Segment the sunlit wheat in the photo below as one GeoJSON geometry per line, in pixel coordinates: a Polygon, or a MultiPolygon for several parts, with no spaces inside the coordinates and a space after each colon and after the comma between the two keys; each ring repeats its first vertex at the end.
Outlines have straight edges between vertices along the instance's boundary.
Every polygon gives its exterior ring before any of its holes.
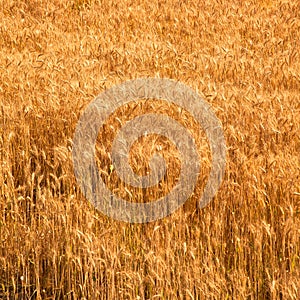
{"type": "MultiPolygon", "coordinates": [[[[300,57],[299,4],[297,0],[201,1],[122,1],[0,0],[0,299],[299,299],[300,255],[300,57]],[[118,83],[139,77],[158,77],[178,80],[193,88],[208,102],[223,125],[227,148],[227,166],[224,180],[216,196],[208,206],[200,211],[196,206],[208,176],[212,157],[204,134],[194,137],[201,158],[201,173],[194,194],[183,207],[167,218],[147,224],[129,224],[115,221],[98,212],[83,196],[75,180],[72,161],[72,141],[76,125],[83,110],[98,94],[118,83]]],[[[98,164],[107,185],[129,201],[150,201],[170,190],[176,181],[178,170],[177,150],[163,138],[150,136],[133,144],[130,162],[137,173],[147,172],[149,158],[154,150],[163,152],[170,167],[166,184],[148,194],[116,184],[112,168],[100,143],[96,144],[98,164]]],[[[118,120],[111,118],[98,136],[110,144],[108,133],[119,126],[118,120]]],[[[183,122],[193,131],[196,125],[186,115],[183,122]]],[[[125,122],[124,111],[119,111],[119,121],[125,122]]],[[[126,112],[134,113],[134,106],[129,105],[126,112]]],[[[160,107],[164,112],[170,108],[160,107]]]]}

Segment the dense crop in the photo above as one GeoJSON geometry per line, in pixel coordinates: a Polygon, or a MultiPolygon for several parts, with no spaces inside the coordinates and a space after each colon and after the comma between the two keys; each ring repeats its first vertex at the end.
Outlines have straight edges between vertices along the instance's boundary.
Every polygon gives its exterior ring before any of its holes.
{"type": "MultiPolygon", "coordinates": [[[[117,1],[84,0],[64,1],[27,0],[9,1],[0,0],[0,299],[300,299],[300,15],[299,0],[260,0],[238,1],[228,0],[174,1],[123,0],[117,1]],[[196,90],[211,106],[223,125],[227,148],[227,164],[225,178],[216,196],[208,206],[199,211],[196,205],[208,175],[210,164],[209,149],[204,135],[195,136],[202,164],[198,185],[193,196],[183,207],[167,218],[147,224],[129,224],[116,221],[101,214],[83,197],[74,177],[72,161],[72,141],[77,121],[84,108],[97,95],[115,84],[137,77],[168,77],[182,82],[196,90]]],[[[125,188],[111,172],[109,159],[99,142],[97,153],[104,180],[115,191],[130,201],[148,201],[169,191],[176,182],[178,170],[178,158],[174,146],[161,137],[150,136],[138,141],[132,149],[131,163],[136,172],[146,173],[148,158],[157,147],[162,150],[170,167],[166,184],[151,193],[125,188]]],[[[141,106],[129,105],[108,121],[98,140],[110,145],[111,135],[127,115],[147,110],[147,105],[141,101],[141,106]]],[[[186,127],[198,134],[193,120],[185,115],[186,127]]],[[[156,109],[169,113],[173,110],[163,105],[156,109]]]]}

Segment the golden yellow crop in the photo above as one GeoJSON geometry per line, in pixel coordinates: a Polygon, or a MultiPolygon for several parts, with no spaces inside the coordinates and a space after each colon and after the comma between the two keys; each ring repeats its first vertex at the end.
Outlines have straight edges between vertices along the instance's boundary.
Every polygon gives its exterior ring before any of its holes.
{"type": "MultiPolygon", "coordinates": [[[[299,0],[249,1],[217,0],[183,1],[169,0],[164,1],[40,0],[0,0],[0,299],[300,299],[300,13],[299,0]],[[193,88],[208,102],[223,125],[227,148],[227,164],[225,178],[216,196],[208,206],[199,211],[196,206],[209,172],[210,156],[205,136],[195,136],[202,163],[201,174],[194,195],[183,207],[167,218],[147,224],[129,224],[116,221],[101,214],[84,198],[75,180],[72,161],[72,141],[77,121],[84,108],[100,93],[114,85],[137,77],[166,77],[180,81],[193,88]]],[[[163,138],[152,136],[137,141],[132,150],[131,162],[137,173],[147,172],[147,160],[158,146],[162,150],[170,167],[166,185],[157,187],[147,192],[131,189],[118,182],[106,152],[98,145],[99,165],[105,182],[118,194],[130,201],[150,201],[168,192],[176,182],[179,167],[176,149],[163,138]]],[[[120,124],[117,119],[110,119],[98,137],[110,147],[111,135],[120,124]]],[[[115,113],[122,123],[126,121],[126,113],[136,113],[147,109],[142,105],[134,112],[134,104],[115,113]]],[[[186,126],[197,133],[197,125],[186,115],[186,126]]],[[[167,106],[160,106],[161,112],[172,111],[167,106]]]]}

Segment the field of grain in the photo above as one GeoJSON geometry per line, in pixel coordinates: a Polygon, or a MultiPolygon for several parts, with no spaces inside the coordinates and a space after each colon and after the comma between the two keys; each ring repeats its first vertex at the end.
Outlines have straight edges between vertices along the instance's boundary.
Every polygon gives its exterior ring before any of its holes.
{"type": "MultiPolygon", "coordinates": [[[[222,0],[180,1],[176,0],[156,1],[52,0],[0,0],[0,299],[300,299],[300,9],[298,0],[250,0],[246,1],[222,0]],[[202,159],[202,169],[194,194],[183,207],[167,218],[146,224],[130,224],[114,220],[97,211],[83,196],[74,176],[72,158],[72,142],[77,122],[85,107],[100,93],[116,84],[139,77],[169,78],[180,81],[197,91],[210,105],[223,126],[227,149],[227,164],[223,182],[213,201],[200,211],[196,206],[209,172],[211,155],[204,136],[194,136],[202,159]]],[[[157,145],[162,149],[169,165],[168,179],[163,188],[157,187],[153,192],[125,189],[112,172],[103,145],[98,145],[98,167],[103,170],[103,180],[121,196],[130,201],[151,201],[167,193],[175,185],[179,170],[176,149],[163,138],[154,135],[137,141],[132,150],[132,164],[137,173],[147,171],[147,160],[157,145]]],[[[114,114],[100,134],[98,141],[105,141],[108,147],[120,118],[126,123],[126,116],[148,110],[142,99],[138,111],[129,105],[114,114]]],[[[186,126],[197,134],[196,126],[187,115],[186,126]]],[[[162,113],[171,110],[161,105],[162,113]]]]}

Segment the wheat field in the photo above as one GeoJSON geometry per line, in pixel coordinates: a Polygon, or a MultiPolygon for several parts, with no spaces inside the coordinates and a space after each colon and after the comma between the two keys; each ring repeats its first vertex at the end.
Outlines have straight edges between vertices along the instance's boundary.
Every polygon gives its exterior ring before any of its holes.
{"type": "MultiPolygon", "coordinates": [[[[2,299],[300,299],[300,9],[298,0],[246,0],[156,1],[52,0],[0,0],[0,294],[2,299]],[[111,219],[95,209],[83,195],[75,179],[72,160],[73,137],[78,120],[85,107],[100,93],[121,82],[140,77],[171,78],[192,87],[208,103],[222,124],[227,148],[227,161],[224,180],[214,199],[203,210],[196,207],[209,173],[211,156],[205,137],[188,114],[182,119],[188,129],[193,132],[202,166],[194,193],[184,206],[166,218],[145,224],[131,224],[111,219]]],[[[106,148],[111,146],[113,136],[129,117],[155,108],[176,118],[176,109],[142,100],[117,110],[99,134],[97,145],[98,168],[102,170],[103,181],[120,196],[129,201],[151,201],[168,193],[176,183],[180,166],[176,150],[165,138],[151,135],[137,141],[131,149],[131,163],[134,170],[142,175],[147,172],[149,156],[160,146],[169,167],[165,184],[145,191],[124,186],[111,170],[106,148]]]]}

